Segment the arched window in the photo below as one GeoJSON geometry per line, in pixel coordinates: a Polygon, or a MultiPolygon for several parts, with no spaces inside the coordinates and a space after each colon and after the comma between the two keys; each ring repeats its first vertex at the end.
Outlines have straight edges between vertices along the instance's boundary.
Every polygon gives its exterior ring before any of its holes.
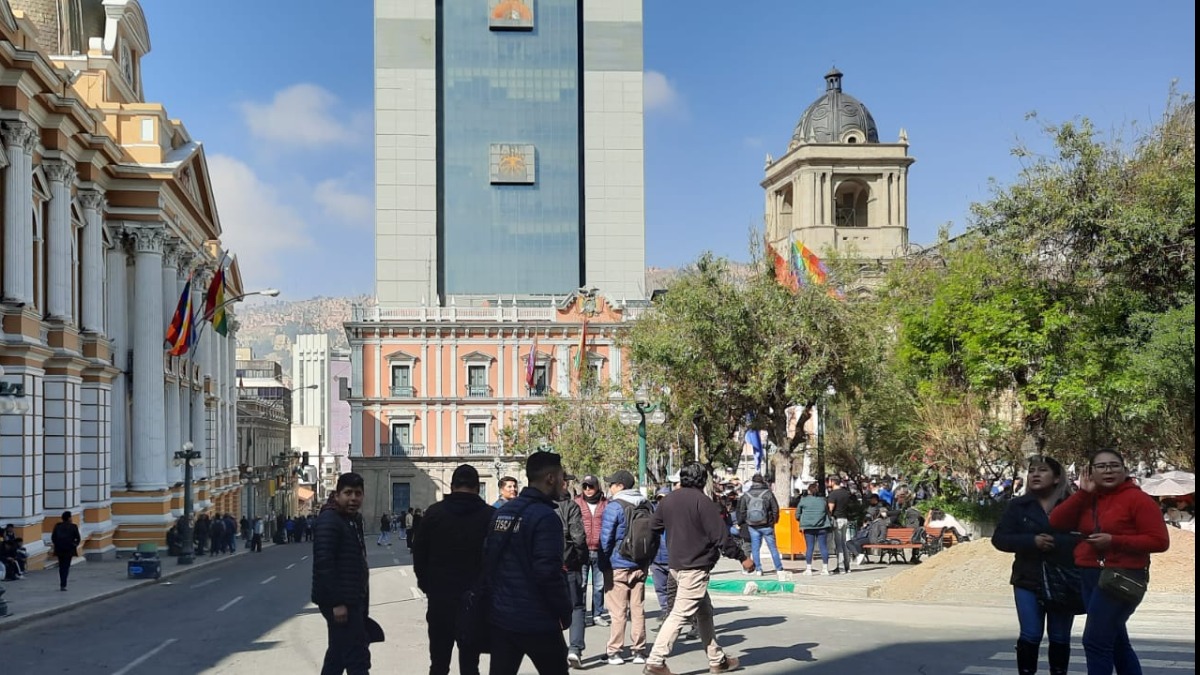
{"type": "Polygon", "coordinates": [[[870,196],[870,188],[864,183],[857,180],[845,180],[838,185],[835,192],[835,224],[839,227],[869,227],[868,209],[870,196]]]}

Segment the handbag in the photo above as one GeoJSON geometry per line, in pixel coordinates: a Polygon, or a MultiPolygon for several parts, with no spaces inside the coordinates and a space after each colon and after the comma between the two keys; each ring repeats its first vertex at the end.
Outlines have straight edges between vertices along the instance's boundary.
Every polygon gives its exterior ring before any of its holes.
{"type": "MultiPolygon", "coordinates": [[[[515,525],[506,534],[495,556],[490,556],[484,563],[484,568],[477,583],[464,594],[456,622],[456,640],[461,650],[482,653],[490,653],[491,640],[490,617],[492,602],[491,576],[493,569],[493,561],[502,559],[515,530],[515,525]]],[[[518,511],[514,520],[519,520],[529,503],[518,511]]]]}
{"type": "MultiPolygon", "coordinates": [[[[1097,586],[1112,597],[1126,604],[1135,605],[1139,604],[1143,599],[1147,589],[1148,570],[1129,570],[1105,567],[1105,556],[1100,555],[1097,559],[1101,570],[1097,586]],[[1137,578],[1141,576],[1147,579],[1137,578]]],[[[1093,507],[1094,532],[1100,532],[1097,504],[1094,500],[1093,507]]]]}
{"type": "Polygon", "coordinates": [[[1042,581],[1038,596],[1040,604],[1048,611],[1078,615],[1085,613],[1081,587],[1081,578],[1077,569],[1072,566],[1066,566],[1050,561],[1042,561],[1042,581]]]}

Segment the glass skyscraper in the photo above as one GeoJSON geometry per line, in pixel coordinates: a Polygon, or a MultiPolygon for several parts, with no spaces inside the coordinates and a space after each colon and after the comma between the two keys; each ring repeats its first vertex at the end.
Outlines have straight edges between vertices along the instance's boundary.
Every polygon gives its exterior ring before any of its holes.
{"type": "Polygon", "coordinates": [[[638,298],[644,295],[644,214],[642,164],[642,45],[640,0],[618,0],[599,3],[576,0],[376,0],[376,293],[382,305],[448,304],[453,297],[564,295],[586,284],[616,298],[638,298]]]}

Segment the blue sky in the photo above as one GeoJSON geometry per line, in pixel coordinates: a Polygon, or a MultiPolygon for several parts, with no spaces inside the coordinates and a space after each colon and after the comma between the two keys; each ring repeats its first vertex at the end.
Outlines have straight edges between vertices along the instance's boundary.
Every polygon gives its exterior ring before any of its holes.
{"type": "MultiPolygon", "coordinates": [[[[893,3],[821,4],[790,0],[720,1],[645,0],[647,264],[657,266],[683,265],[705,250],[745,259],[748,227],[761,223],[764,202],[760,185],[765,154],[782,155],[799,115],[824,89],[823,75],[833,64],[845,73],[844,88],[870,108],[883,141],[895,141],[901,126],[908,132],[915,163],[910,172],[909,215],[912,242],[929,243],[944,222],[963,228],[971,202],[988,198],[988,178],[1009,182],[1021,166],[1009,152],[1018,139],[1042,146],[1037,124],[1024,119],[1033,110],[1046,122],[1086,115],[1107,131],[1150,126],[1163,110],[1172,80],[1187,94],[1195,93],[1195,4],[1157,0],[1135,8],[1128,2],[893,3]]],[[[373,285],[372,18],[369,0],[332,3],[313,0],[194,1],[143,0],[154,48],[142,65],[147,100],[161,102],[205,144],[227,240],[239,255],[248,287],[279,286],[287,299],[369,293],[373,285]]]]}

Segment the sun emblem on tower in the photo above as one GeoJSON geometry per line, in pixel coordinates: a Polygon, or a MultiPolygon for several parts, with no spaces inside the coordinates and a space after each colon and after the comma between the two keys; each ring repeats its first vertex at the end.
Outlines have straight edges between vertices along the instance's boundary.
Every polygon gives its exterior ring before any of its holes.
{"type": "Polygon", "coordinates": [[[509,146],[499,160],[498,165],[499,170],[502,176],[513,178],[524,177],[526,173],[526,163],[524,154],[520,149],[509,146]]]}

